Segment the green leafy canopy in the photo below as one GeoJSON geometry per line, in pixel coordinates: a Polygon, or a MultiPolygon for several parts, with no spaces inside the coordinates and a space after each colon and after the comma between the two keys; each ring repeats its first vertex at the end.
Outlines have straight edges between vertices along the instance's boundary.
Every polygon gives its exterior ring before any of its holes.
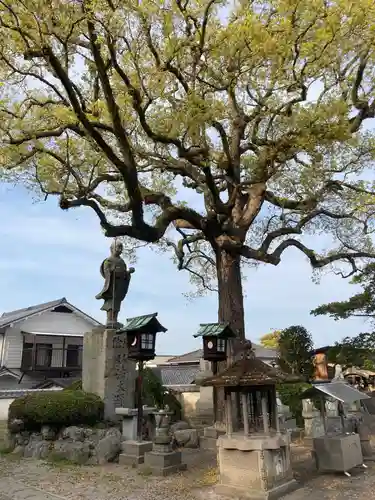
{"type": "Polygon", "coordinates": [[[0,1],[0,176],[5,180],[17,181],[46,195],[58,195],[62,209],[84,206],[94,210],[107,237],[123,236],[173,249],[180,269],[188,269],[202,286],[207,285],[198,270],[215,279],[218,254],[226,253],[240,260],[278,265],[284,251],[293,247],[304,253],[315,269],[337,262],[348,262],[355,271],[356,259],[375,256],[370,235],[374,225],[374,183],[368,173],[374,159],[374,134],[362,125],[375,117],[374,74],[375,3],[370,0],[303,1],[287,0],[254,1],[180,0],[161,2],[154,0],[4,0],[0,1]],[[333,235],[335,242],[323,255],[304,245],[300,237],[313,233],[333,235]]]}

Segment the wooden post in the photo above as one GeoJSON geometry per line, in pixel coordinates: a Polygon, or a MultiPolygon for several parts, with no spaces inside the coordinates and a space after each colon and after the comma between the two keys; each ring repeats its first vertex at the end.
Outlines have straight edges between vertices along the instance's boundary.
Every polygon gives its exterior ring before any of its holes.
{"type": "Polygon", "coordinates": [[[242,407],[242,411],[244,427],[244,435],[248,437],[250,433],[249,428],[249,424],[248,405],[248,394],[242,391],[241,395],[242,407]]]}
{"type": "Polygon", "coordinates": [[[325,404],[325,400],[323,396],[320,397],[321,409],[321,415],[323,419],[323,423],[324,433],[326,436],[327,432],[327,428],[326,413],[325,404]]]}
{"type": "Polygon", "coordinates": [[[271,402],[272,413],[274,416],[274,426],[277,433],[280,433],[280,424],[278,411],[277,398],[277,394],[276,387],[275,385],[271,391],[270,390],[271,402]]]}
{"type": "Polygon", "coordinates": [[[137,438],[138,442],[142,442],[143,426],[143,397],[142,399],[143,374],[144,362],[140,360],[138,364],[137,393],[137,438]]]}
{"type": "Polygon", "coordinates": [[[36,366],[36,336],[34,333],[33,338],[32,356],[32,369],[35,370],[36,366]]]}
{"type": "Polygon", "coordinates": [[[63,339],[62,356],[62,363],[61,367],[64,368],[67,366],[67,356],[68,352],[65,352],[66,344],[66,338],[64,335],[63,339]]]}
{"type": "Polygon", "coordinates": [[[225,389],[226,414],[227,429],[227,433],[228,437],[231,437],[233,433],[233,428],[232,407],[232,402],[231,393],[225,389]]]}
{"type": "Polygon", "coordinates": [[[268,417],[267,412],[268,414],[267,401],[266,396],[262,395],[261,402],[262,413],[263,423],[264,430],[265,434],[269,434],[270,429],[269,428],[269,424],[268,417]]]}

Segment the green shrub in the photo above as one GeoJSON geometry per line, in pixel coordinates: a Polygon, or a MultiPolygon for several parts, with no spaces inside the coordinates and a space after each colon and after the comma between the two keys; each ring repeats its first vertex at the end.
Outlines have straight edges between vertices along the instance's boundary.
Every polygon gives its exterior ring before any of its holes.
{"type": "Polygon", "coordinates": [[[12,402],[9,408],[9,422],[15,419],[22,419],[26,430],[39,430],[43,424],[58,428],[74,425],[93,425],[102,420],[104,412],[104,404],[99,396],[81,391],[75,390],[65,391],[47,392],[31,394],[18,398],[12,402]]]}
{"type": "Polygon", "coordinates": [[[64,389],[62,390],[67,391],[72,391],[82,390],[82,380],[77,380],[64,389]]]}
{"type": "Polygon", "coordinates": [[[172,421],[182,420],[182,406],[172,391],[166,389],[162,384],[160,379],[151,368],[145,367],[143,374],[142,390],[143,394],[143,401],[146,405],[160,409],[168,406],[170,411],[173,412],[172,421]]]}
{"type": "Polygon", "coordinates": [[[302,407],[302,403],[301,394],[307,389],[311,387],[311,385],[305,383],[301,383],[291,384],[285,383],[287,384],[278,384],[277,389],[281,402],[285,405],[289,406],[290,410],[298,425],[303,426],[302,407]]]}

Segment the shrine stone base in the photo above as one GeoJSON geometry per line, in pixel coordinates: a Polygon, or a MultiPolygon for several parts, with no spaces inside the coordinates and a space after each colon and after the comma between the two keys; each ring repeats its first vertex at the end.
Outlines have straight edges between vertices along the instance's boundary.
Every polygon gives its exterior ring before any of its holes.
{"type": "Polygon", "coordinates": [[[143,441],[139,442],[137,441],[130,440],[122,442],[122,452],[119,456],[119,465],[130,465],[136,467],[144,463],[145,452],[146,453],[151,451],[153,447],[153,443],[150,441],[143,441]]]}
{"type": "Polygon", "coordinates": [[[117,334],[116,330],[101,328],[96,328],[84,335],[83,354],[82,383],[84,391],[96,394],[102,398],[104,402],[104,419],[112,421],[116,421],[120,419],[116,414],[115,409],[119,407],[126,408],[132,408],[134,405],[134,395],[136,371],[136,367],[135,362],[128,359],[127,339],[125,334],[117,334]]]}
{"type": "Polygon", "coordinates": [[[219,436],[217,444],[220,479],[216,489],[217,493],[225,496],[245,498],[253,500],[265,500],[278,498],[295,489],[297,484],[293,477],[290,459],[290,436],[286,433],[278,433],[267,435],[261,435],[257,434],[247,437],[240,433],[229,436],[219,436]]]}
{"type": "Polygon", "coordinates": [[[143,467],[149,471],[153,474],[159,476],[165,476],[181,471],[186,470],[187,466],[182,462],[181,451],[171,451],[168,446],[163,449],[163,446],[159,446],[154,444],[153,451],[145,453],[144,459],[144,463],[143,467]]]}

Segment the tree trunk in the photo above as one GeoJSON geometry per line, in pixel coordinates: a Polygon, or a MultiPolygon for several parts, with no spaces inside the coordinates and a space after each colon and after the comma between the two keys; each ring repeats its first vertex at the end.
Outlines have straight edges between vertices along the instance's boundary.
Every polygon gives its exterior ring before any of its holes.
{"type": "Polygon", "coordinates": [[[234,256],[224,251],[219,250],[216,254],[216,262],[218,282],[218,294],[219,298],[218,315],[219,322],[226,322],[230,323],[231,328],[235,331],[239,339],[244,340],[245,338],[244,311],[240,256],[236,255],[234,256]]]}
{"type": "MultiPolygon", "coordinates": [[[[240,256],[232,255],[224,251],[219,250],[216,254],[216,260],[218,283],[218,294],[219,298],[218,313],[218,322],[228,322],[240,341],[245,339],[244,311],[240,256]]],[[[225,411],[224,390],[214,390],[214,404],[215,426],[221,429],[225,429],[225,411]]],[[[235,431],[238,426],[239,410],[239,403],[238,398],[233,400],[233,425],[235,431]]],[[[219,363],[218,370],[219,372],[225,369],[227,365],[226,363],[219,363]]]]}

